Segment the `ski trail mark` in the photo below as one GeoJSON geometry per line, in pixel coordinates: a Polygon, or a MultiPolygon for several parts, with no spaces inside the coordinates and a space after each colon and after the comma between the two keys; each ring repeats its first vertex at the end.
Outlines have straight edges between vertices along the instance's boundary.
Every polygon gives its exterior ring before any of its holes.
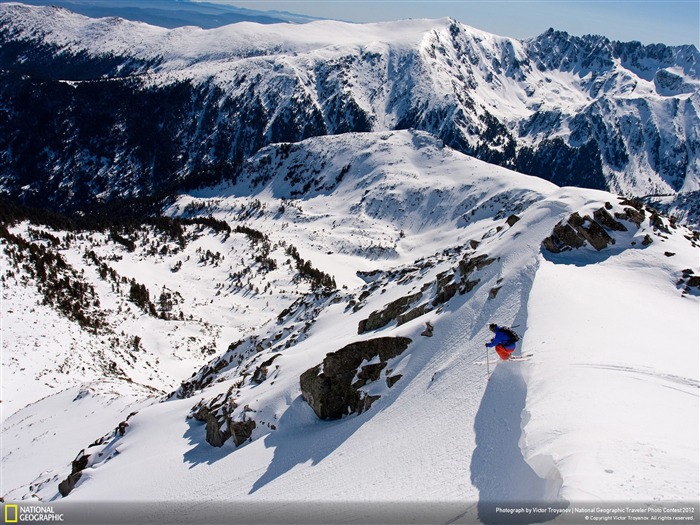
{"type": "Polygon", "coordinates": [[[686,388],[678,388],[666,385],[668,388],[672,388],[681,392],[696,396],[700,395],[697,391],[700,387],[700,382],[691,378],[660,372],[650,368],[636,367],[606,364],[584,363],[577,363],[575,366],[626,373],[632,377],[641,376],[636,379],[645,380],[655,380],[660,383],[671,383],[683,387],[687,387],[695,391],[690,391],[686,388]]]}

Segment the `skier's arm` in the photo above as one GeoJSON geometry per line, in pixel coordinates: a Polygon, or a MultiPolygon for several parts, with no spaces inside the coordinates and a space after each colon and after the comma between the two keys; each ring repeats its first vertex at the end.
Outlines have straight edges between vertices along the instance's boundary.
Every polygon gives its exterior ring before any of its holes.
{"type": "Polygon", "coordinates": [[[510,339],[508,335],[503,332],[499,330],[495,333],[493,340],[489,343],[486,344],[486,347],[494,347],[498,345],[498,344],[502,344],[506,342],[510,339]]]}

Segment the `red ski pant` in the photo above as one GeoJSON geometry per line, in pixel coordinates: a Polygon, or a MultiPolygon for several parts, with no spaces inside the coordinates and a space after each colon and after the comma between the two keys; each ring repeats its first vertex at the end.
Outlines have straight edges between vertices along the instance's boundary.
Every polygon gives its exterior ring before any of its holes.
{"type": "Polygon", "coordinates": [[[509,349],[502,345],[503,344],[498,344],[495,348],[496,353],[498,354],[500,358],[504,360],[508,360],[514,350],[514,348],[509,349]]]}

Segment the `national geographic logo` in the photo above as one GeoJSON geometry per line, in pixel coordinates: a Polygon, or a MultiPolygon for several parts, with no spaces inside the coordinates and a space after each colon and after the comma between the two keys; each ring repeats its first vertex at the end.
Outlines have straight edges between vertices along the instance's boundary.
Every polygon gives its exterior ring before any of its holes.
{"type": "Polygon", "coordinates": [[[15,504],[6,504],[3,511],[4,523],[8,524],[15,523],[29,523],[64,522],[64,514],[55,512],[52,506],[23,505],[15,504]]]}

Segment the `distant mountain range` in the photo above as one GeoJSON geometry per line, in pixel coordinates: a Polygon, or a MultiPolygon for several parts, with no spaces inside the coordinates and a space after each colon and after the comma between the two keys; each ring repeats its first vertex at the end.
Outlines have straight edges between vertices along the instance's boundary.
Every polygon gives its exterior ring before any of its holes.
{"type": "Polygon", "coordinates": [[[154,196],[218,180],[235,178],[244,159],[269,143],[297,141],[319,135],[414,128],[427,131],[463,153],[562,185],[604,189],[630,196],[698,192],[700,184],[699,52],[693,45],[675,47],[614,42],[599,36],[575,37],[552,29],[527,42],[495,36],[447,19],[364,24],[319,21],[303,25],[242,23],[208,30],[186,27],[170,30],[114,18],[91,19],[57,7],[36,7],[0,3],[0,151],[0,187],[4,195],[28,204],[67,210],[115,199],[154,196]]]}
{"type": "Polygon", "coordinates": [[[317,19],[312,17],[279,11],[264,11],[241,8],[228,4],[201,2],[185,0],[111,0],[107,2],[99,0],[29,0],[21,2],[28,5],[61,7],[76,13],[95,18],[104,17],[119,17],[129,20],[142,22],[162,27],[173,28],[191,25],[206,28],[212,28],[245,21],[265,24],[285,22],[294,23],[304,23],[317,19]]]}

